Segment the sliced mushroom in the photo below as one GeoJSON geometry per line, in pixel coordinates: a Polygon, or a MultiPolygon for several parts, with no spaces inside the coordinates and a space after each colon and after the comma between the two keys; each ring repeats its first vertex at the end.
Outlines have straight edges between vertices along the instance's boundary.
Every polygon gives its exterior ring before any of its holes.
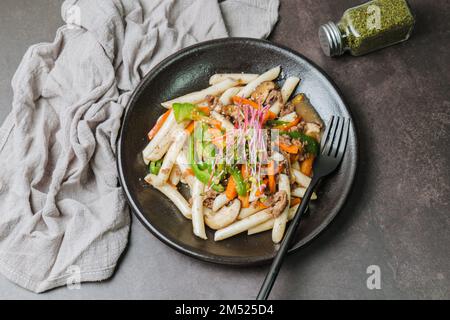
{"type": "Polygon", "coordinates": [[[229,206],[225,206],[216,213],[210,212],[205,216],[205,222],[207,226],[214,230],[221,229],[231,224],[236,220],[240,210],[241,202],[236,198],[229,206]]]}
{"type": "Polygon", "coordinates": [[[251,95],[251,99],[258,102],[262,103],[266,100],[269,95],[270,91],[276,88],[276,84],[272,81],[265,81],[258,85],[251,95]]]}

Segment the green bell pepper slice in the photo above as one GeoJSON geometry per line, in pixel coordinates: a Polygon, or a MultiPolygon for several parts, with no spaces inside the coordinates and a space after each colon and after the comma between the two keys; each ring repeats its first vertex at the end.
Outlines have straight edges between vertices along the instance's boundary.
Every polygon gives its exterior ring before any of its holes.
{"type": "Polygon", "coordinates": [[[237,168],[233,167],[229,167],[229,170],[228,170],[233,178],[234,181],[236,186],[236,190],[239,196],[246,196],[247,192],[247,187],[243,177],[241,173],[237,168]]]}
{"type": "Polygon", "coordinates": [[[192,117],[196,109],[196,105],[189,103],[174,103],[172,107],[173,109],[175,120],[179,123],[186,120],[192,120],[192,117]]]}
{"type": "Polygon", "coordinates": [[[207,120],[207,117],[205,117],[205,113],[198,109],[196,105],[195,104],[187,103],[174,103],[172,107],[174,114],[175,120],[179,123],[183,121],[190,120],[207,120]]]}
{"type": "Polygon", "coordinates": [[[158,175],[162,164],[162,160],[159,160],[155,161],[151,161],[149,165],[149,171],[151,174],[158,175]]]}
{"type": "MultiPolygon", "coordinates": [[[[195,163],[194,154],[194,137],[195,136],[191,135],[189,143],[188,157],[188,161],[191,167],[196,178],[204,184],[208,184],[209,183],[211,174],[207,170],[203,170],[195,163]]],[[[222,192],[226,189],[220,184],[216,184],[214,182],[211,186],[213,190],[214,190],[218,192],[222,192]]]]}

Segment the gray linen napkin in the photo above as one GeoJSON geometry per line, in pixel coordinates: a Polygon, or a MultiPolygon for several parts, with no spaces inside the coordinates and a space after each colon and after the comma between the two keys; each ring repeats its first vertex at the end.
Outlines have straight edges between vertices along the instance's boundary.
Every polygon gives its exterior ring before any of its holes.
{"type": "Polygon", "coordinates": [[[184,47],[201,41],[230,36],[266,37],[277,22],[279,0],[225,0],[219,4],[216,0],[154,0],[150,1],[126,0],[66,0],[62,6],[62,15],[66,25],[58,29],[54,42],[34,45],[26,53],[12,81],[14,95],[11,112],[0,129],[0,272],[10,280],[31,291],[40,292],[75,281],[99,281],[110,277],[121,254],[127,243],[130,216],[121,190],[118,186],[115,162],[115,144],[123,111],[132,91],[147,72],[166,56],[184,47]]]}

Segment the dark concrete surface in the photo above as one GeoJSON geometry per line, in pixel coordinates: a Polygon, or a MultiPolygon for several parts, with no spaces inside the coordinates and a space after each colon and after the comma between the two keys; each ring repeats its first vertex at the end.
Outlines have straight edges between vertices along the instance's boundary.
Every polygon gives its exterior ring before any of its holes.
{"type": "MultiPolygon", "coordinates": [[[[410,0],[417,17],[416,31],[408,42],[359,58],[347,56],[335,59],[327,58],[321,53],[317,39],[317,29],[320,23],[338,19],[345,9],[361,2],[357,0],[281,0],[280,19],[270,39],[299,51],[322,67],[340,87],[352,111],[360,140],[360,165],[354,189],[345,207],[330,227],[310,245],[287,260],[272,292],[271,298],[288,299],[444,299],[449,299],[450,242],[449,165],[450,143],[450,2],[446,0],[410,0]],[[381,270],[381,290],[369,290],[366,285],[368,265],[378,265],[381,270]]],[[[79,290],[58,289],[37,295],[20,288],[0,276],[0,299],[82,299],[217,298],[254,298],[268,267],[233,268],[207,264],[182,255],[167,247],[149,233],[133,218],[130,244],[114,277],[102,283],[83,284],[79,290]]],[[[4,119],[10,108],[12,97],[10,80],[28,46],[41,41],[52,41],[56,30],[62,23],[60,16],[60,0],[2,0],[0,7],[0,121],[4,119]]]]}

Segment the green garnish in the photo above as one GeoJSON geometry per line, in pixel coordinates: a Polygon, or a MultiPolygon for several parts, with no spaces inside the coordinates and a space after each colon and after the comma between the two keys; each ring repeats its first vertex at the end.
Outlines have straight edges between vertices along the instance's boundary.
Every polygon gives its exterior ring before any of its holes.
{"type": "Polygon", "coordinates": [[[151,161],[149,165],[149,171],[151,174],[158,175],[162,164],[162,160],[159,160],[155,161],[151,161]]]}
{"type": "MultiPolygon", "coordinates": [[[[201,169],[197,164],[195,160],[194,153],[194,135],[191,135],[190,139],[189,140],[188,161],[191,167],[196,178],[204,184],[206,184],[206,185],[210,182],[211,174],[210,175],[211,170],[210,165],[206,163],[204,164],[206,165],[205,169],[201,169]]],[[[220,184],[217,184],[213,183],[211,185],[212,189],[218,192],[222,192],[226,189],[220,184]]]]}
{"type": "Polygon", "coordinates": [[[278,120],[268,120],[266,123],[267,125],[272,127],[274,126],[287,125],[289,122],[278,120]]]}
{"type": "Polygon", "coordinates": [[[190,120],[197,120],[201,119],[206,115],[200,110],[199,110],[195,104],[187,103],[174,103],[172,107],[173,109],[175,120],[179,123],[183,121],[190,120]]]}
{"type": "Polygon", "coordinates": [[[228,170],[233,178],[234,181],[236,185],[236,190],[239,196],[245,196],[247,193],[247,187],[244,179],[241,173],[237,168],[233,167],[229,167],[228,170]]]}

